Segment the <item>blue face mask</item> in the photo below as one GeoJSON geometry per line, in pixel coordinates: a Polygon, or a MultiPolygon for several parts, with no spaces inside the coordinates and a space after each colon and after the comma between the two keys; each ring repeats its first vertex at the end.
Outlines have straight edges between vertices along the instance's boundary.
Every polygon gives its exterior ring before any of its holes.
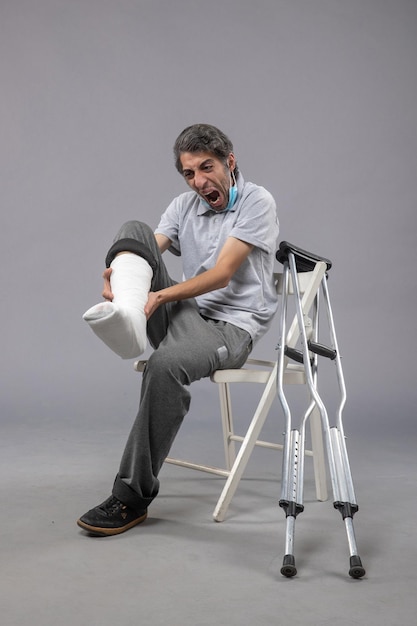
{"type": "Polygon", "coordinates": [[[238,192],[237,188],[237,184],[235,183],[234,185],[229,188],[229,200],[225,210],[228,210],[233,207],[237,199],[238,192]]]}

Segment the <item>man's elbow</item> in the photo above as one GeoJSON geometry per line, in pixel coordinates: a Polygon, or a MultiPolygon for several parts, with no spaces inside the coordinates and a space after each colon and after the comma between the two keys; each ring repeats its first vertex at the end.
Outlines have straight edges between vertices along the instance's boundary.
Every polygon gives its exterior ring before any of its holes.
{"type": "Polygon", "coordinates": [[[218,289],[224,288],[228,286],[234,275],[237,269],[235,265],[227,263],[224,263],[213,269],[216,275],[215,281],[218,289]]]}
{"type": "Polygon", "coordinates": [[[233,276],[234,272],[226,272],[222,274],[219,279],[219,288],[224,288],[228,286],[233,276]]]}
{"type": "Polygon", "coordinates": [[[226,278],[224,278],[219,284],[219,289],[224,288],[228,286],[230,282],[230,278],[228,277],[226,278]]]}

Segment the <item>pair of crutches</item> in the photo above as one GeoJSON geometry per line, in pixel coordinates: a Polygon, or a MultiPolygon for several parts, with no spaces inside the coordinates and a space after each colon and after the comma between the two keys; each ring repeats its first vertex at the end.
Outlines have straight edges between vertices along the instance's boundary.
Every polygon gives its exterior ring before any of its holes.
{"type": "Polygon", "coordinates": [[[279,504],[286,514],[285,554],[280,574],[289,577],[296,575],[294,548],[295,523],[297,515],[304,510],[303,501],[304,455],[306,422],[315,410],[319,412],[324,438],[333,495],[333,505],[341,513],[346,529],[350,555],[349,576],[359,578],[366,574],[357,551],[352,518],[358,509],[355,497],[342,422],[342,413],[346,400],[346,391],[327,284],[327,274],[332,262],[282,241],[276,256],[279,262],[283,264],[281,313],[280,318],[280,339],[278,350],[277,393],[285,416],[284,450],[283,454],[281,498],[279,504]],[[283,383],[285,369],[291,360],[302,365],[309,394],[309,404],[297,428],[292,425],[291,411],[283,383]],[[318,390],[318,359],[329,359],[335,363],[340,399],[336,412],[335,425],[330,426],[328,413],[318,390]],[[314,271],[321,268],[322,277],[311,304],[303,299],[300,287],[300,273],[314,271]],[[287,342],[288,295],[291,291],[294,295],[296,314],[293,324],[291,336],[297,339],[289,346],[287,342]],[[319,309],[325,309],[327,313],[328,331],[330,346],[319,343],[319,309]],[[320,302],[322,293],[324,303],[320,302]]]}

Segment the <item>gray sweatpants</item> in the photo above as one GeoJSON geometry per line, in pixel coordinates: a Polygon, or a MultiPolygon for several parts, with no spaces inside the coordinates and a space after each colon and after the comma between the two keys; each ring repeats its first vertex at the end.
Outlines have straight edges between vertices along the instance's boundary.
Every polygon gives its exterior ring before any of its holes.
{"type": "MultiPolygon", "coordinates": [[[[203,318],[200,314],[195,299],[189,299],[161,306],[148,321],[147,329],[149,341],[154,350],[149,359],[142,380],[139,409],[125,448],[112,493],[126,504],[139,511],[147,508],[159,491],[158,474],[190,405],[191,398],[188,387],[192,382],[211,375],[216,369],[235,368],[241,367],[251,351],[252,343],[250,335],[244,330],[229,323],[203,318]]],[[[106,264],[122,249],[129,250],[146,258],[153,268],[152,291],[157,291],[176,283],[169,276],[152,231],[147,225],[135,220],[123,225],[107,255],[106,264]]]]}

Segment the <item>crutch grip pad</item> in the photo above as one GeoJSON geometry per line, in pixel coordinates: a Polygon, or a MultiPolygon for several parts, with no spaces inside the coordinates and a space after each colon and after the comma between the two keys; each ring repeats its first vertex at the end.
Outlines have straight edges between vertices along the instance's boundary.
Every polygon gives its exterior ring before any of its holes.
{"type": "MultiPolygon", "coordinates": [[[[285,356],[301,364],[304,364],[304,356],[302,351],[295,348],[291,348],[287,346],[285,346],[284,351],[285,356]]],[[[310,363],[312,366],[314,361],[312,357],[310,360],[310,363]]]]}
{"type": "Polygon", "coordinates": [[[328,358],[332,360],[336,359],[337,351],[322,344],[312,341],[308,341],[308,347],[310,351],[320,356],[328,358]]]}
{"type": "Polygon", "coordinates": [[[302,364],[304,361],[303,353],[300,350],[286,346],[285,345],[284,353],[287,357],[297,362],[302,364]]]}

